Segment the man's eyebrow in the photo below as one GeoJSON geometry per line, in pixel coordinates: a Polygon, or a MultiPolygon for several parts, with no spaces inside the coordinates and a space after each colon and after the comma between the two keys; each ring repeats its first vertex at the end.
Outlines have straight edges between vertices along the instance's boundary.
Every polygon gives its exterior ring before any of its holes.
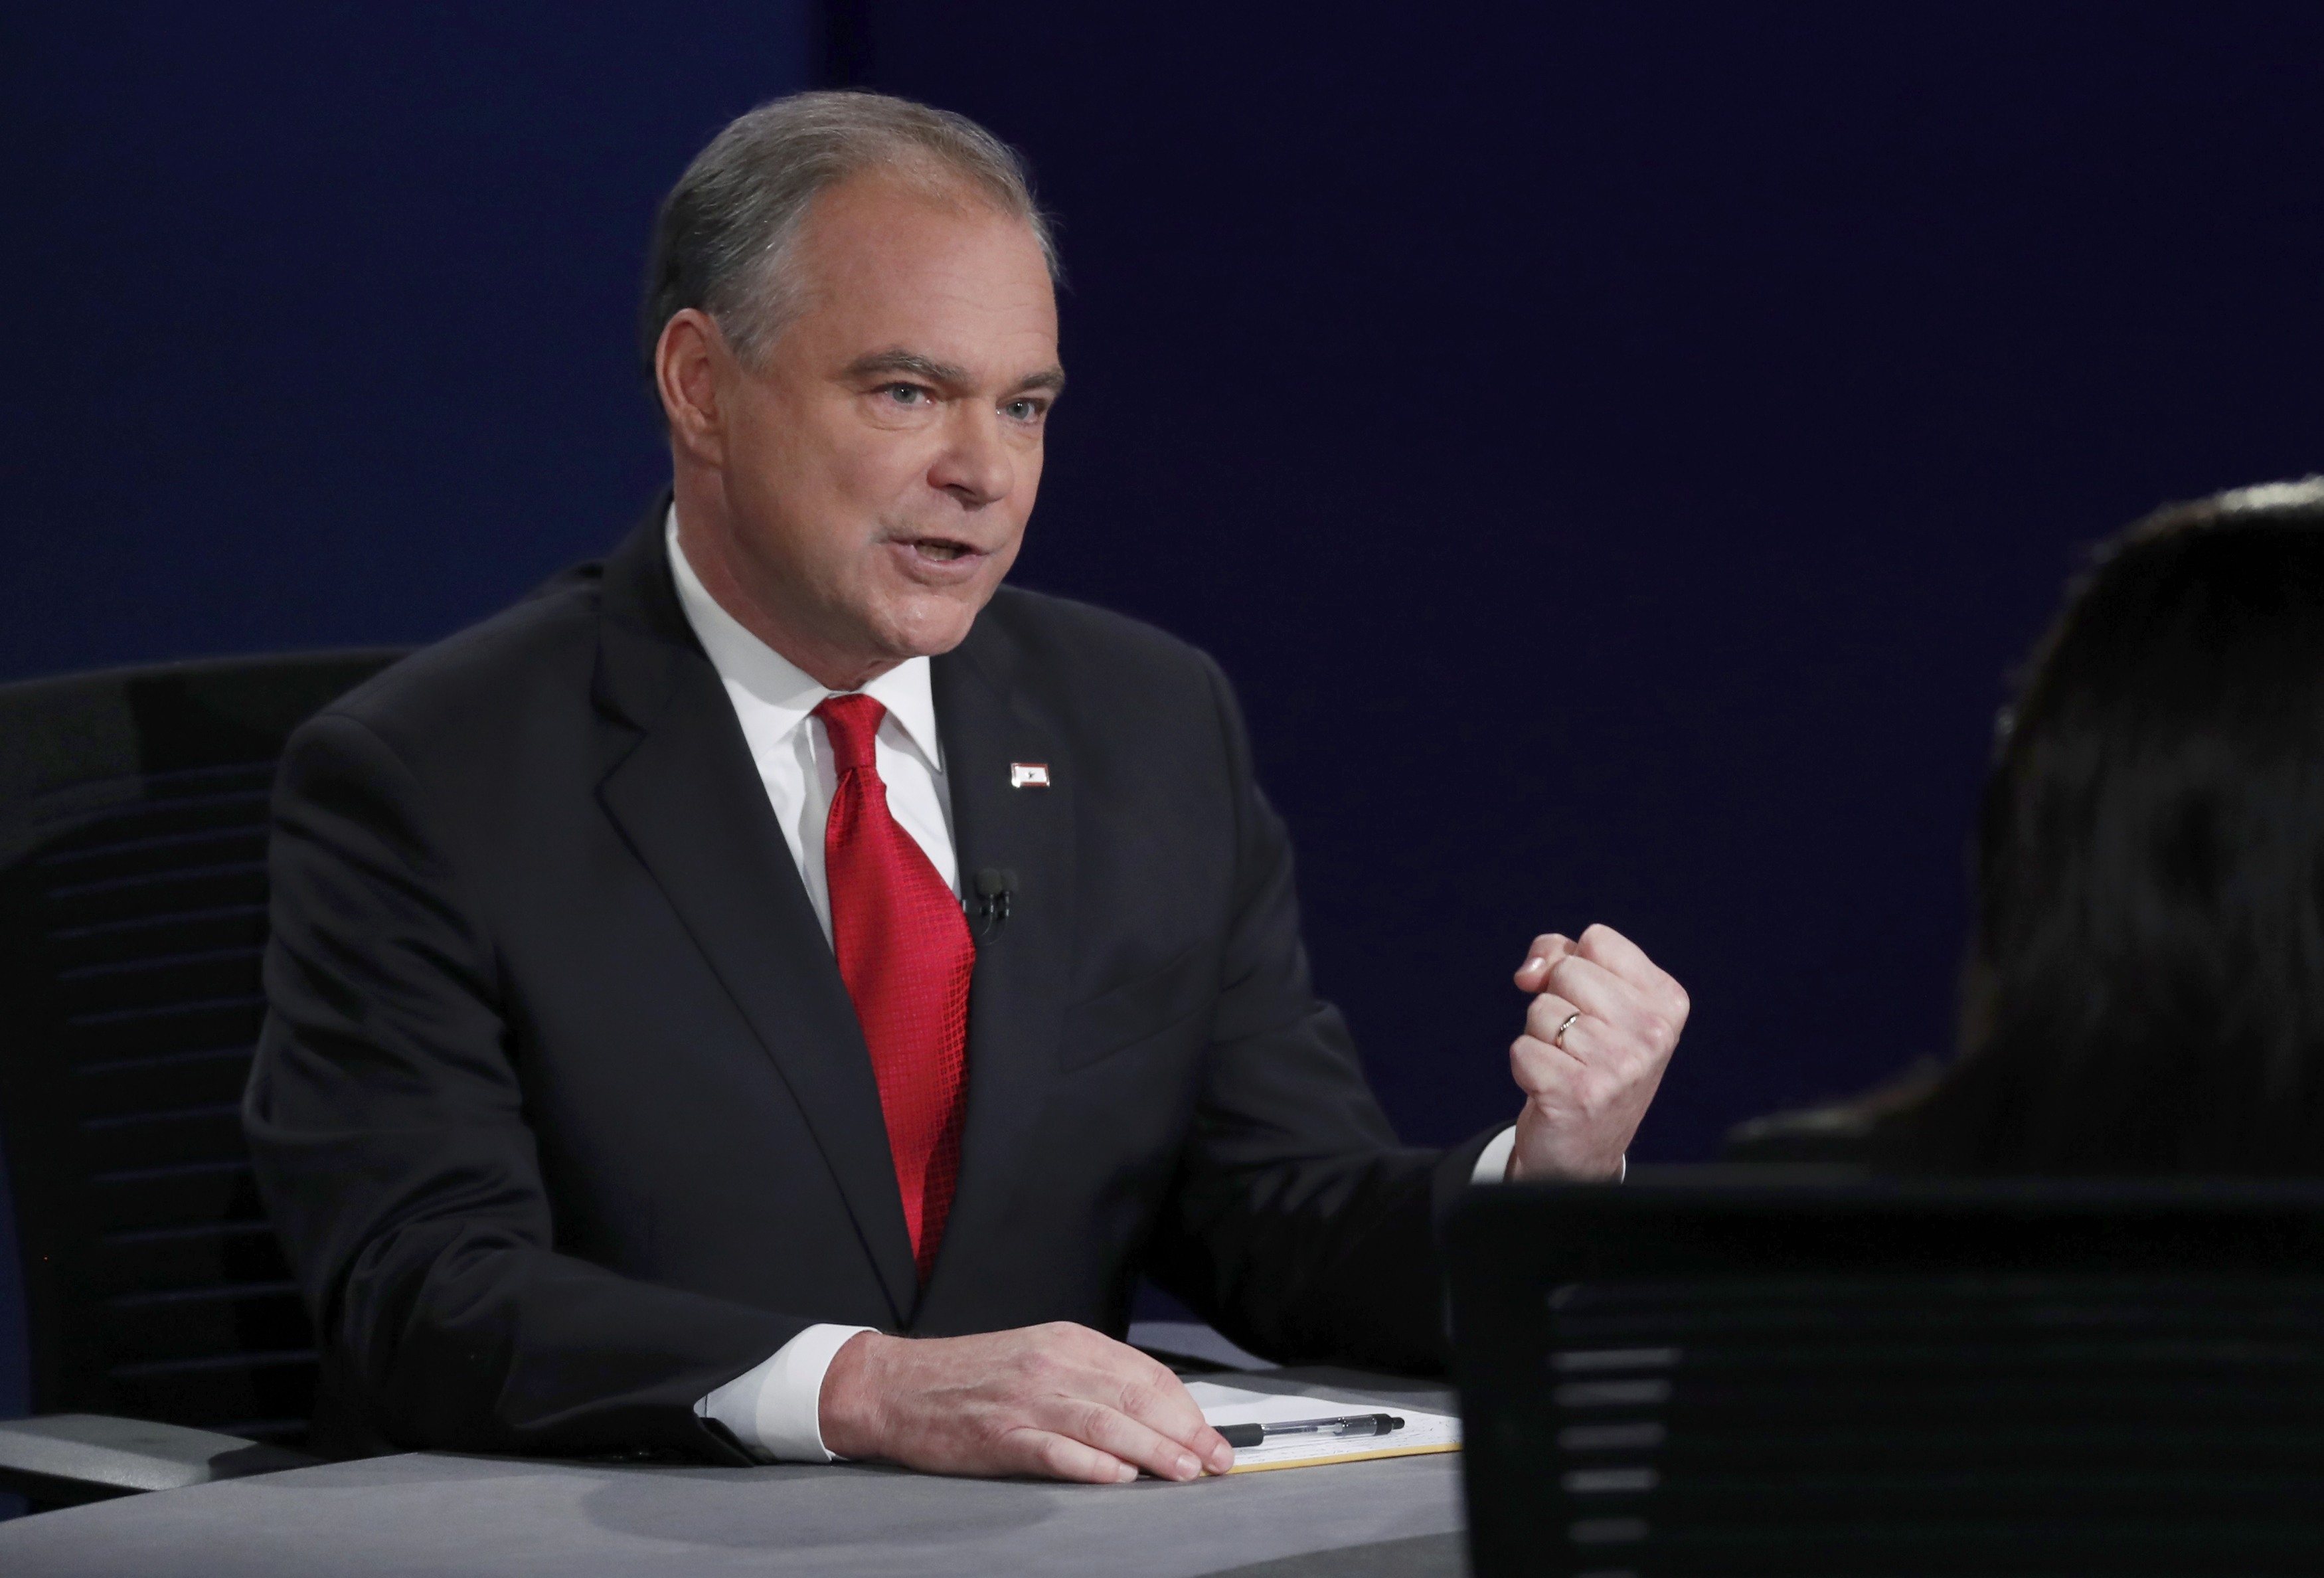
{"type": "Polygon", "coordinates": [[[968,383],[968,374],[964,369],[907,350],[897,348],[867,355],[852,363],[844,371],[850,378],[896,373],[908,374],[931,383],[957,385],[968,383]]]}
{"type": "MultiPolygon", "coordinates": [[[[863,355],[847,366],[844,375],[851,379],[900,374],[941,385],[960,386],[970,383],[970,374],[963,368],[899,347],[863,355]]],[[[1020,391],[1046,391],[1053,394],[1062,392],[1066,379],[1063,367],[1054,364],[1018,381],[1012,387],[1020,391]]]]}

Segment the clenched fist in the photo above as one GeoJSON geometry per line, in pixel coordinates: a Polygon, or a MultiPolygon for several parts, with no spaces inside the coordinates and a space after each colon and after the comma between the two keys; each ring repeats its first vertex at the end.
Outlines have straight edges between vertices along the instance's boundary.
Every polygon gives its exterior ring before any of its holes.
{"type": "Polygon", "coordinates": [[[1507,1174],[1508,1179],[1601,1179],[1619,1177],[1625,1152],[1658,1086],[1688,1017],[1689,999],[1677,982],[1611,927],[1593,924],[1576,940],[1554,933],[1537,937],[1514,979],[1519,990],[1537,994],[1527,1010],[1525,1031],[1510,1047],[1511,1073],[1526,1097],[1507,1174]]]}

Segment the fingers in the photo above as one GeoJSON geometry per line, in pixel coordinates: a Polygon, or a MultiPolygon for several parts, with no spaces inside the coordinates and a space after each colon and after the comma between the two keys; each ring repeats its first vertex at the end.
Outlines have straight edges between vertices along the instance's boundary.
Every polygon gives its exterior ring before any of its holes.
{"type": "Polygon", "coordinates": [[[1590,926],[1582,935],[1573,951],[1628,979],[1643,980],[1662,974],[1643,950],[1616,929],[1601,923],[1590,926]]]}
{"type": "Polygon", "coordinates": [[[1580,1057],[1581,1048],[1569,1043],[1582,1031],[1587,1012],[1576,1002],[1553,992],[1544,992],[1528,1005],[1525,1021],[1525,1038],[1535,1040],[1568,1059],[1580,1057]],[[1567,1020],[1579,1012],[1585,1018],[1574,1019],[1569,1028],[1567,1020]]]}
{"type": "Polygon", "coordinates": [[[1654,964],[1641,948],[1613,928],[1601,924],[1590,927],[1573,949],[1580,957],[1600,965],[1637,991],[1658,1012],[1683,1022],[1689,1006],[1686,994],[1675,978],[1654,964]]]}
{"type": "Polygon", "coordinates": [[[1194,1479],[1205,1469],[1222,1472],[1232,1464],[1232,1449],[1210,1427],[1177,1376],[1157,1361],[1125,1344],[1077,1327],[1093,1346],[1092,1370],[1065,1399],[1065,1431],[1162,1478],[1194,1479]]]}
{"type": "Polygon", "coordinates": [[[1555,994],[1543,994],[1529,1007],[1525,1031],[1510,1047],[1511,1075],[1530,1103],[1559,1123],[1584,1122],[1622,1083],[1624,1060],[1609,1029],[1578,1009],[1555,994]]]}
{"type": "Polygon", "coordinates": [[[1113,1455],[1064,1435],[1028,1428],[1013,1433],[1010,1444],[1021,1460],[1018,1472],[1061,1481],[1087,1483],[1126,1483],[1137,1480],[1140,1470],[1113,1455]]]}
{"type": "Polygon", "coordinates": [[[1552,990],[1562,962],[1577,958],[1595,964],[1649,999],[1658,1012],[1683,1020],[1687,998],[1676,980],[1655,964],[1640,947],[1610,927],[1593,923],[1577,940],[1554,932],[1536,937],[1513,979],[1518,989],[1531,993],[1552,990]]]}
{"type": "Polygon", "coordinates": [[[1514,982],[1519,991],[1537,993],[1543,990],[1550,969],[1572,951],[1573,942],[1561,934],[1551,933],[1537,937],[1528,948],[1525,961],[1514,974],[1514,982]]]}
{"type": "Polygon", "coordinates": [[[1579,1082],[1580,1063],[1574,1055],[1547,1041],[1527,1034],[1513,1042],[1510,1050],[1512,1077],[1530,1103],[1547,1103],[1554,1110],[1571,1103],[1571,1094],[1579,1082]]]}
{"type": "MultiPolygon", "coordinates": [[[[1184,1481],[1198,1477],[1208,1465],[1185,1444],[1133,1416],[1102,1402],[1084,1398],[1058,1397],[1035,1410],[1035,1421],[1054,1435],[1121,1463],[1144,1472],[1163,1479],[1184,1481]]],[[[1229,1448],[1225,1465],[1231,1466],[1231,1452],[1229,1448]]]]}
{"type": "Polygon", "coordinates": [[[1689,1006],[1684,991],[1628,939],[1605,926],[1591,926],[1577,940],[1545,933],[1517,975],[1519,986],[1536,993],[1526,1012],[1524,1032],[1510,1047],[1511,1075],[1526,1097],[1509,1168],[1511,1177],[1608,1177],[1618,1175],[1624,1153],[1653,1097],[1683,1028],[1689,1006]]]}
{"type": "Polygon", "coordinates": [[[1665,1057],[1683,1029],[1689,1006],[1684,991],[1631,943],[1609,927],[1594,926],[1585,932],[1571,954],[1548,970],[1544,987],[1571,1000],[1584,1014],[1646,1044],[1665,1057]]]}
{"type": "Polygon", "coordinates": [[[1233,1465],[1233,1449],[1205,1420],[1178,1376],[1157,1361],[1124,1344],[1111,1344],[1130,1358],[1132,1373],[1112,1402],[1113,1408],[1172,1443],[1195,1461],[1188,1478],[1205,1469],[1222,1473],[1233,1465]]]}
{"type": "MultiPolygon", "coordinates": [[[[1232,1466],[1232,1449],[1209,1426],[1177,1377],[1159,1362],[1124,1343],[1070,1323],[1056,1323],[1022,1333],[1034,1345],[1022,1397],[1024,1424],[1038,1435],[1054,1435],[1159,1478],[1185,1481],[1232,1466]]],[[[1045,1442],[1039,1471],[1079,1478],[1104,1471],[1104,1465],[1045,1442]]]]}
{"type": "Polygon", "coordinates": [[[1600,964],[1577,954],[1562,960],[1551,969],[1545,990],[1569,1001],[1584,1014],[1611,1022],[1624,1020],[1644,1006],[1637,989],[1600,964]]]}

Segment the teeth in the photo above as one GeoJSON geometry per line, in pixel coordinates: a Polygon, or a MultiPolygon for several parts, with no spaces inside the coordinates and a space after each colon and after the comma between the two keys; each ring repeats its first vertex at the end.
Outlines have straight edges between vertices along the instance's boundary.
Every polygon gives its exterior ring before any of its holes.
{"type": "Polygon", "coordinates": [[[922,552],[941,560],[951,560],[960,556],[964,550],[960,544],[947,542],[924,541],[918,545],[922,552]]]}

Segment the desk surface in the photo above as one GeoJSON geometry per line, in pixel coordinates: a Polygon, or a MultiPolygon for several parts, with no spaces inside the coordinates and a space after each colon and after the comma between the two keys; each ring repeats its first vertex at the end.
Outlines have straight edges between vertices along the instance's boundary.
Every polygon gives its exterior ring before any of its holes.
{"type": "MultiPolygon", "coordinates": [[[[811,1573],[873,1578],[999,1573],[1184,1578],[1244,1572],[1251,1578],[1450,1577],[1464,1571],[1457,1453],[1241,1475],[1181,1485],[1148,1481],[1115,1488],[933,1478],[867,1464],[743,1469],[612,1464],[415,1453],[320,1467],[107,1502],[0,1524],[0,1568],[14,1578],[55,1574],[248,1574],[257,1578],[425,1573],[494,1575],[811,1573]]],[[[1236,1385],[1322,1394],[1350,1388],[1397,1398],[1419,1407],[1452,1406],[1442,1389],[1325,1370],[1241,1375],[1236,1385]]]]}

